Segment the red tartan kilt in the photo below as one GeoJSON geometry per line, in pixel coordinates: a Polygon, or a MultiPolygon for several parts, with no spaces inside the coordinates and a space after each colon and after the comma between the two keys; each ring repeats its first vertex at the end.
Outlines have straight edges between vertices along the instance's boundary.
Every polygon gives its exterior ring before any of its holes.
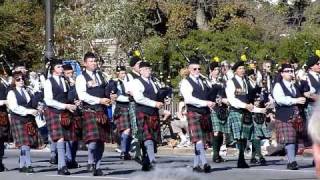
{"type": "Polygon", "coordinates": [[[187,114],[188,125],[189,131],[191,137],[191,141],[194,143],[198,141],[208,142],[211,143],[212,139],[212,131],[213,133],[212,125],[209,114],[200,114],[196,112],[188,111],[187,114]]]}
{"type": "Polygon", "coordinates": [[[73,120],[70,125],[71,127],[71,141],[78,141],[82,139],[82,117],[80,116],[73,116],[73,120]]]}
{"type": "MultiPolygon", "coordinates": [[[[56,141],[62,138],[64,138],[64,140],[71,140],[71,136],[70,125],[67,127],[61,125],[61,114],[52,110],[50,109],[52,108],[46,108],[44,112],[45,118],[46,120],[49,133],[50,136],[53,141],[56,141]]],[[[68,117],[71,118],[71,116],[68,117]]],[[[70,120],[71,122],[71,119],[70,120]]]]}
{"type": "Polygon", "coordinates": [[[298,138],[302,135],[303,129],[303,121],[300,117],[288,122],[283,122],[279,120],[276,120],[276,136],[277,142],[281,144],[285,144],[296,143],[298,138]]]}
{"type": "Polygon", "coordinates": [[[2,112],[0,111],[0,138],[2,140],[7,141],[9,140],[10,132],[10,125],[9,121],[8,114],[7,112],[2,112]]]}
{"type": "Polygon", "coordinates": [[[143,112],[136,112],[137,126],[138,130],[142,135],[142,139],[143,141],[148,140],[153,140],[157,142],[161,142],[160,127],[160,122],[159,115],[150,115],[143,112]]]}
{"type": "Polygon", "coordinates": [[[11,126],[13,138],[15,143],[16,147],[21,147],[22,145],[26,145],[31,147],[35,147],[38,146],[39,141],[38,136],[38,129],[36,125],[35,120],[31,121],[30,120],[28,121],[28,117],[26,117],[15,115],[11,115],[11,126]],[[34,130],[34,134],[33,132],[32,136],[28,130],[27,125],[26,127],[27,122],[29,122],[29,129],[30,127],[34,130]]]}
{"type": "Polygon", "coordinates": [[[114,110],[114,115],[113,117],[116,124],[117,131],[120,132],[125,131],[123,130],[129,129],[131,128],[131,124],[129,114],[129,108],[121,107],[116,107],[115,112],[114,110]]]}
{"type": "Polygon", "coordinates": [[[100,140],[107,143],[111,142],[111,138],[110,123],[106,115],[103,116],[107,122],[106,124],[101,124],[97,122],[97,118],[101,118],[103,112],[96,112],[90,111],[87,111],[83,112],[83,120],[82,127],[83,127],[82,131],[83,135],[83,140],[87,143],[89,143],[91,141],[95,141],[100,140]]]}

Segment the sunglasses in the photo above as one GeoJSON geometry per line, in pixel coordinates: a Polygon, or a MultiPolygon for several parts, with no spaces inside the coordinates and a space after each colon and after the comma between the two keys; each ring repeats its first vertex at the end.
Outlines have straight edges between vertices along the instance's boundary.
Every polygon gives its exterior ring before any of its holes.
{"type": "Polygon", "coordinates": [[[293,70],[285,70],[282,72],[289,73],[293,73],[295,71],[293,70]]]}
{"type": "Polygon", "coordinates": [[[200,72],[201,68],[193,68],[194,71],[199,70],[200,72]]]}
{"type": "Polygon", "coordinates": [[[15,78],[15,81],[18,82],[25,80],[21,77],[19,78],[15,78]]]}

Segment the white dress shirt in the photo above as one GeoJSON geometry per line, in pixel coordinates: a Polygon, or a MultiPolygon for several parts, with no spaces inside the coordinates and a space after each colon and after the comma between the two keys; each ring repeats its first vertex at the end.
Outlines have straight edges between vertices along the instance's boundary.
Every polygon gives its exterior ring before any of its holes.
{"type": "MultiPolygon", "coordinates": [[[[143,105],[152,107],[156,107],[156,101],[150,99],[144,96],[143,93],[145,89],[143,84],[142,83],[139,79],[134,79],[130,85],[132,86],[131,89],[132,95],[136,103],[143,105]]],[[[159,92],[158,91],[153,81],[151,79],[150,81],[154,89],[155,93],[159,92]]],[[[148,79],[141,76],[141,78],[147,82],[148,82],[148,79]]]]}
{"type": "MultiPolygon", "coordinates": [[[[310,88],[310,92],[309,90],[310,93],[315,93],[316,91],[316,90],[312,85],[310,80],[308,76],[307,81],[310,88]]],[[[313,76],[316,81],[320,82],[320,80],[318,76],[319,74],[315,72],[310,70],[309,72],[311,75],[312,76],[313,76]]]]}
{"type": "MultiPolygon", "coordinates": [[[[53,95],[52,86],[50,79],[48,79],[45,81],[44,88],[44,100],[47,106],[60,110],[62,110],[66,109],[66,104],[65,104],[53,99],[53,95]]],[[[64,90],[64,92],[67,92],[67,90],[65,82],[63,78],[55,75],[52,75],[53,79],[56,81],[59,86],[61,86],[59,80],[60,77],[64,90]]]]}
{"type": "MultiPolygon", "coordinates": [[[[275,100],[277,104],[282,105],[289,105],[289,106],[297,103],[297,102],[296,98],[292,98],[291,96],[287,96],[285,95],[283,90],[280,84],[281,83],[276,83],[273,89],[273,94],[274,100],[275,100]]],[[[291,85],[293,85],[292,82],[286,81],[287,80],[282,80],[286,88],[291,92],[291,85]]]]}
{"type": "MultiPolygon", "coordinates": [[[[14,91],[12,90],[11,89],[8,93],[7,97],[8,107],[10,110],[16,114],[23,116],[25,116],[29,114],[32,114],[32,110],[34,109],[31,109],[18,105],[17,99],[14,91]]],[[[21,91],[23,91],[27,99],[27,102],[30,102],[31,98],[28,93],[24,88],[17,88],[17,91],[21,94],[22,94],[21,91]]]]}
{"type": "MultiPolygon", "coordinates": [[[[122,89],[120,85],[120,82],[118,82],[117,85],[118,92],[117,95],[117,101],[122,102],[129,102],[129,96],[125,95],[123,95],[122,89]]],[[[127,92],[128,84],[130,82],[128,82],[124,80],[122,81],[123,80],[119,80],[117,81],[121,81],[123,83],[124,89],[126,92],[123,93],[127,93],[128,91],[127,92]]]]}
{"type": "MultiPolygon", "coordinates": [[[[76,89],[78,96],[80,100],[85,102],[91,105],[93,105],[100,104],[100,100],[101,98],[94,96],[91,95],[87,93],[87,82],[84,76],[82,74],[78,76],[77,75],[76,82],[76,89]]],[[[95,78],[92,71],[90,71],[86,70],[86,73],[94,80],[95,78]]],[[[101,80],[98,74],[97,73],[98,78],[100,81],[101,83],[101,80]]]]}
{"type": "MultiPolygon", "coordinates": [[[[206,100],[202,100],[193,96],[192,97],[193,88],[189,81],[187,79],[183,79],[181,82],[180,87],[180,91],[184,99],[185,104],[189,104],[199,108],[201,107],[205,107],[207,106],[207,102],[206,100]]],[[[198,83],[197,82],[196,78],[190,75],[189,77],[196,83],[198,83]]],[[[200,79],[199,81],[202,87],[203,85],[200,79]]]]}

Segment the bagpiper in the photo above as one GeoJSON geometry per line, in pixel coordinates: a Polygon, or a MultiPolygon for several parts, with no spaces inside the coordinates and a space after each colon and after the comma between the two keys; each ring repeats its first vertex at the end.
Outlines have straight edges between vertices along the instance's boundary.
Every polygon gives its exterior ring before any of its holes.
{"type": "Polygon", "coordinates": [[[211,101],[216,102],[216,105],[211,112],[211,119],[213,128],[213,132],[212,143],[213,154],[212,158],[213,162],[218,163],[224,162],[225,160],[219,155],[220,149],[223,143],[223,139],[224,135],[228,135],[230,132],[228,120],[228,106],[229,104],[227,100],[225,91],[226,83],[221,74],[220,64],[217,62],[212,62],[210,65],[210,73],[209,78],[211,85],[212,86],[210,95],[211,101]]]}
{"type": "Polygon", "coordinates": [[[141,62],[139,67],[141,76],[133,81],[131,85],[131,92],[135,102],[135,107],[137,123],[137,137],[140,143],[143,152],[142,163],[142,170],[147,171],[151,170],[156,161],[155,154],[157,143],[159,143],[161,139],[160,134],[160,128],[159,109],[163,107],[163,103],[157,100],[157,95],[158,89],[154,82],[151,78],[151,72],[152,72],[150,64],[147,62],[141,62]]]}
{"type": "Polygon", "coordinates": [[[9,142],[10,130],[10,126],[7,109],[7,94],[9,90],[9,84],[7,81],[7,76],[5,72],[2,72],[0,75],[0,172],[2,172],[6,170],[6,169],[3,163],[3,159],[5,147],[4,143],[7,142],[9,142]]]}
{"type": "Polygon", "coordinates": [[[211,167],[208,163],[205,156],[205,144],[212,140],[212,124],[210,118],[210,110],[214,107],[215,103],[209,100],[209,92],[211,87],[207,80],[200,77],[200,70],[201,70],[198,57],[191,57],[189,62],[188,69],[190,73],[189,76],[182,80],[180,87],[180,91],[184,98],[186,104],[187,110],[187,117],[188,125],[190,136],[192,143],[194,143],[195,151],[193,170],[197,172],[201,172],[203,171],[207,173],[211,172],[211,167]]]}
{"type": "Polygon", "coordinates": [[[287,169],[292,170],[297,170],[298,166],[295,158],[296,154],[297,139],[302,135],[303,129],[302,108],[298,106],[305,104],[306,100],[302,95],[297,87],[293,84],[294,70],[292,65],[286,63],[281,65],[280,74],[282,79],[276,83],[273,89],[273,96],[276,103],[276,109],[275,113],[276,125],[277,142],[285,146],[286,154],[288,163],[287,164],[287,169]]]}
{"type": "Polygon", "coordinates": [[[129,110],[130,108],[129,103],[130,103],[127,88],[128,90],[128,81],[125,81],[126,73],[126,68],[123,66],[117,66],[116,71],[118,80],[116,82],[118,91],[117,92],[116,106],[114,112],[113,117],[116,124],[117,131],[119,136],[121,140],[120,144],[121,150],[121,157],[125,160],[130,160],[131,158],[130,154],[129,154],[131,143],[132,138],[131,133],[131,122],[129,114],[129,110]]]}
{"type": "Polygon", "coordinates": [[[66,165],[66,160],[65,153],[66,149],[65,146],[65,142],[71,140],[71,134],[70,127],[72,119],[71,113],[76,110],[76,106],[72,103],[68,102],[67,98],[69,89],[65,82],[63,75],[63,64],[62,60],[55,59],[57,60],[52,60],[50,69],[52,76],[45,81],[44,88],[44,100],[46,104],[44,115],[47,122],[49,133],[52,141],[56,143],[58,160],[58,175],[71,175],[66,165]]]}
{"type": "Polygon", "coordinates": [[[233,65],[232,69],[235,75],[232,79],[228,80],[226,88],[226,93],[228,101],[230,104],[230,110],[228,118],[232,134],[232,138],[236,141],[239,149],[239,156],[237,164],[237,168],[249,168],[249,167],[245,160],[244,155],[244,151],[247,144],[247,140],[250,140],[253,131],[252,112],[263,113],[265,109],[261,109],[256,107],[249,102],[249,97],[248,84],[245,78],[245,65],[243,61],[238,61],[233,65]]]}
{"type": "Polygon", "coordinates": [[[28,92],[25,88],[24,80],[24,76],[22,72],[16,71],[13,73],[12,88],[8,93],[7,97],[8,107],[10,111],[11,122],[11,126],[13,138],[16,145],[20,150],[19,165],[19,172],[29,173],[33,173],[35,171],[31,165],[31,160],[30,149],[38,146],[38,133],[37,126],[35,121],[35,117],[37,115],[38,111],[32,107],[32,94],[28,92]]]}
{"type": "Polygon", "coordinates": [[[83,104],[83,139],[86,144],[88,144],[88,163],[87,170],[92,172],[94,176],[103,176],[103,172],[101,168],[101,160],[103,156],[104,148],[104,143],[110,141],[108,134],[110,124],[108,119],[104,111],[106,106],[110,106],[111,102],[110,98],[107,98],[106,89],[107,84],[100,71],[97,71],[97,60],[95,55],[91,52],[87,52],[84,56],[84,63],[85,69],[81,75],[77,76],[76,81],[76,90],[79,97],[83,104]]]}

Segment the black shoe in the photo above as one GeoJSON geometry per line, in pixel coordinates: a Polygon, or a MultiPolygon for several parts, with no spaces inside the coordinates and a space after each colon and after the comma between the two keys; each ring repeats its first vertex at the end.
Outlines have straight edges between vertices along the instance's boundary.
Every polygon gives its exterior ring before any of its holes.
{"type": "Polygon", "coordinates": [[[58,161],[57,156],[53,156],[55,157],[51,157],[51,159],[49,161],[50,164],[58,164],[58,161]]]}
{"type": "Polygon", "coordinates": [[[26,169],[26,173],[34,173],[34,170],[32,166],[28,166],[26,169]]]}
{"type": "Polygon", "coordinates": [[[95,165],[91,164],[87,164],[87,172],[92,172],[93,170],[93,166],[95,165]]]}
{"type": "Polygon", "coordinates": [[[1,163],[0,166],[0,172],[2,172],[7,171],[6,166],[5,168],[4,164],[1,163]]]}
{"type": "Polygon", "coordinates": [[[94,167],[93,172],[93,176],[103,176],[104,174],[102,170],[100,169],[95,169],[94,167]]]}
{"type": "Polygon", "coordinates": [[[75,161],[71,161],[67,162],[67,168],[70,169],[75,169],[79,167],[78,163],[75,161]]]}
{"type": "Polygon", "coordinates": [[[256,158],[253,158],[250,160],[250,164],[257,164],[258,162],[256,158]]]}
{"type": "Polygon", "coordinates": [[[315,167],[315,160],[313,160],[312,165],[312,167],[315,167]]]}
{"type": "Polygon", "coordinates": [[[242,160],[238,160],[237,168],[249,168],[249,166],[245,161],[245,160],[240,161],[242,160]]]}
{"type": "Polygon", "coordinates": [[[215,163],[221,163],[222,162],[222,158],[218,157],[220,156],[216,156],[214,157],[213,157],[212,161],[215,163]]]}
{"type": "Polygon", "coordinates": [[[22,173],[26,173],[27,171],[27,167],[22,167],[24,168],[19,168],[19,172],[22,173]]]}
{"type": "Polygon", "coordinates": [[[203,169],[199,166],[197,166],[193,168],[193,171],[196,172],[203,172],[203,169]]]}
{"type": "Polygon", "coordinates": [[[131,160],[132,159],[130,155],[131,154],[125,154],[123,157],[124,160],[131,160]]]}
{"type": "Polygon", "coordinates": [[[266,161],[265,158],[261,157],[259,160],[261,166],[265,166],[266,165],[266,161]]]}
{"type": "Polygon", "coordinates": [[[65,166],[60,169],[58,169],[58,175],[70,175],[71,174],[68,170],[66,166],[65,166]]]}
{"type": "Polygon", "coordinates": [[[299,169],[297,164],[295,160],[294,162],[290,163],[287,164],[287,169],[292,170],[298,170],[299,169]]]}
{"type": "Polygon", "coordinates": [[[149,171],[153,168],[150,162],[148,161],[150,160],[143,160],[142,165],[142,171],[149,171]]]}
{"type": "Polygon", "coordinates": [[[205,173],[210,173],[211,171],[211,166],[208,164],[204,164],[204,165],[203,169],[205,173]]]}

